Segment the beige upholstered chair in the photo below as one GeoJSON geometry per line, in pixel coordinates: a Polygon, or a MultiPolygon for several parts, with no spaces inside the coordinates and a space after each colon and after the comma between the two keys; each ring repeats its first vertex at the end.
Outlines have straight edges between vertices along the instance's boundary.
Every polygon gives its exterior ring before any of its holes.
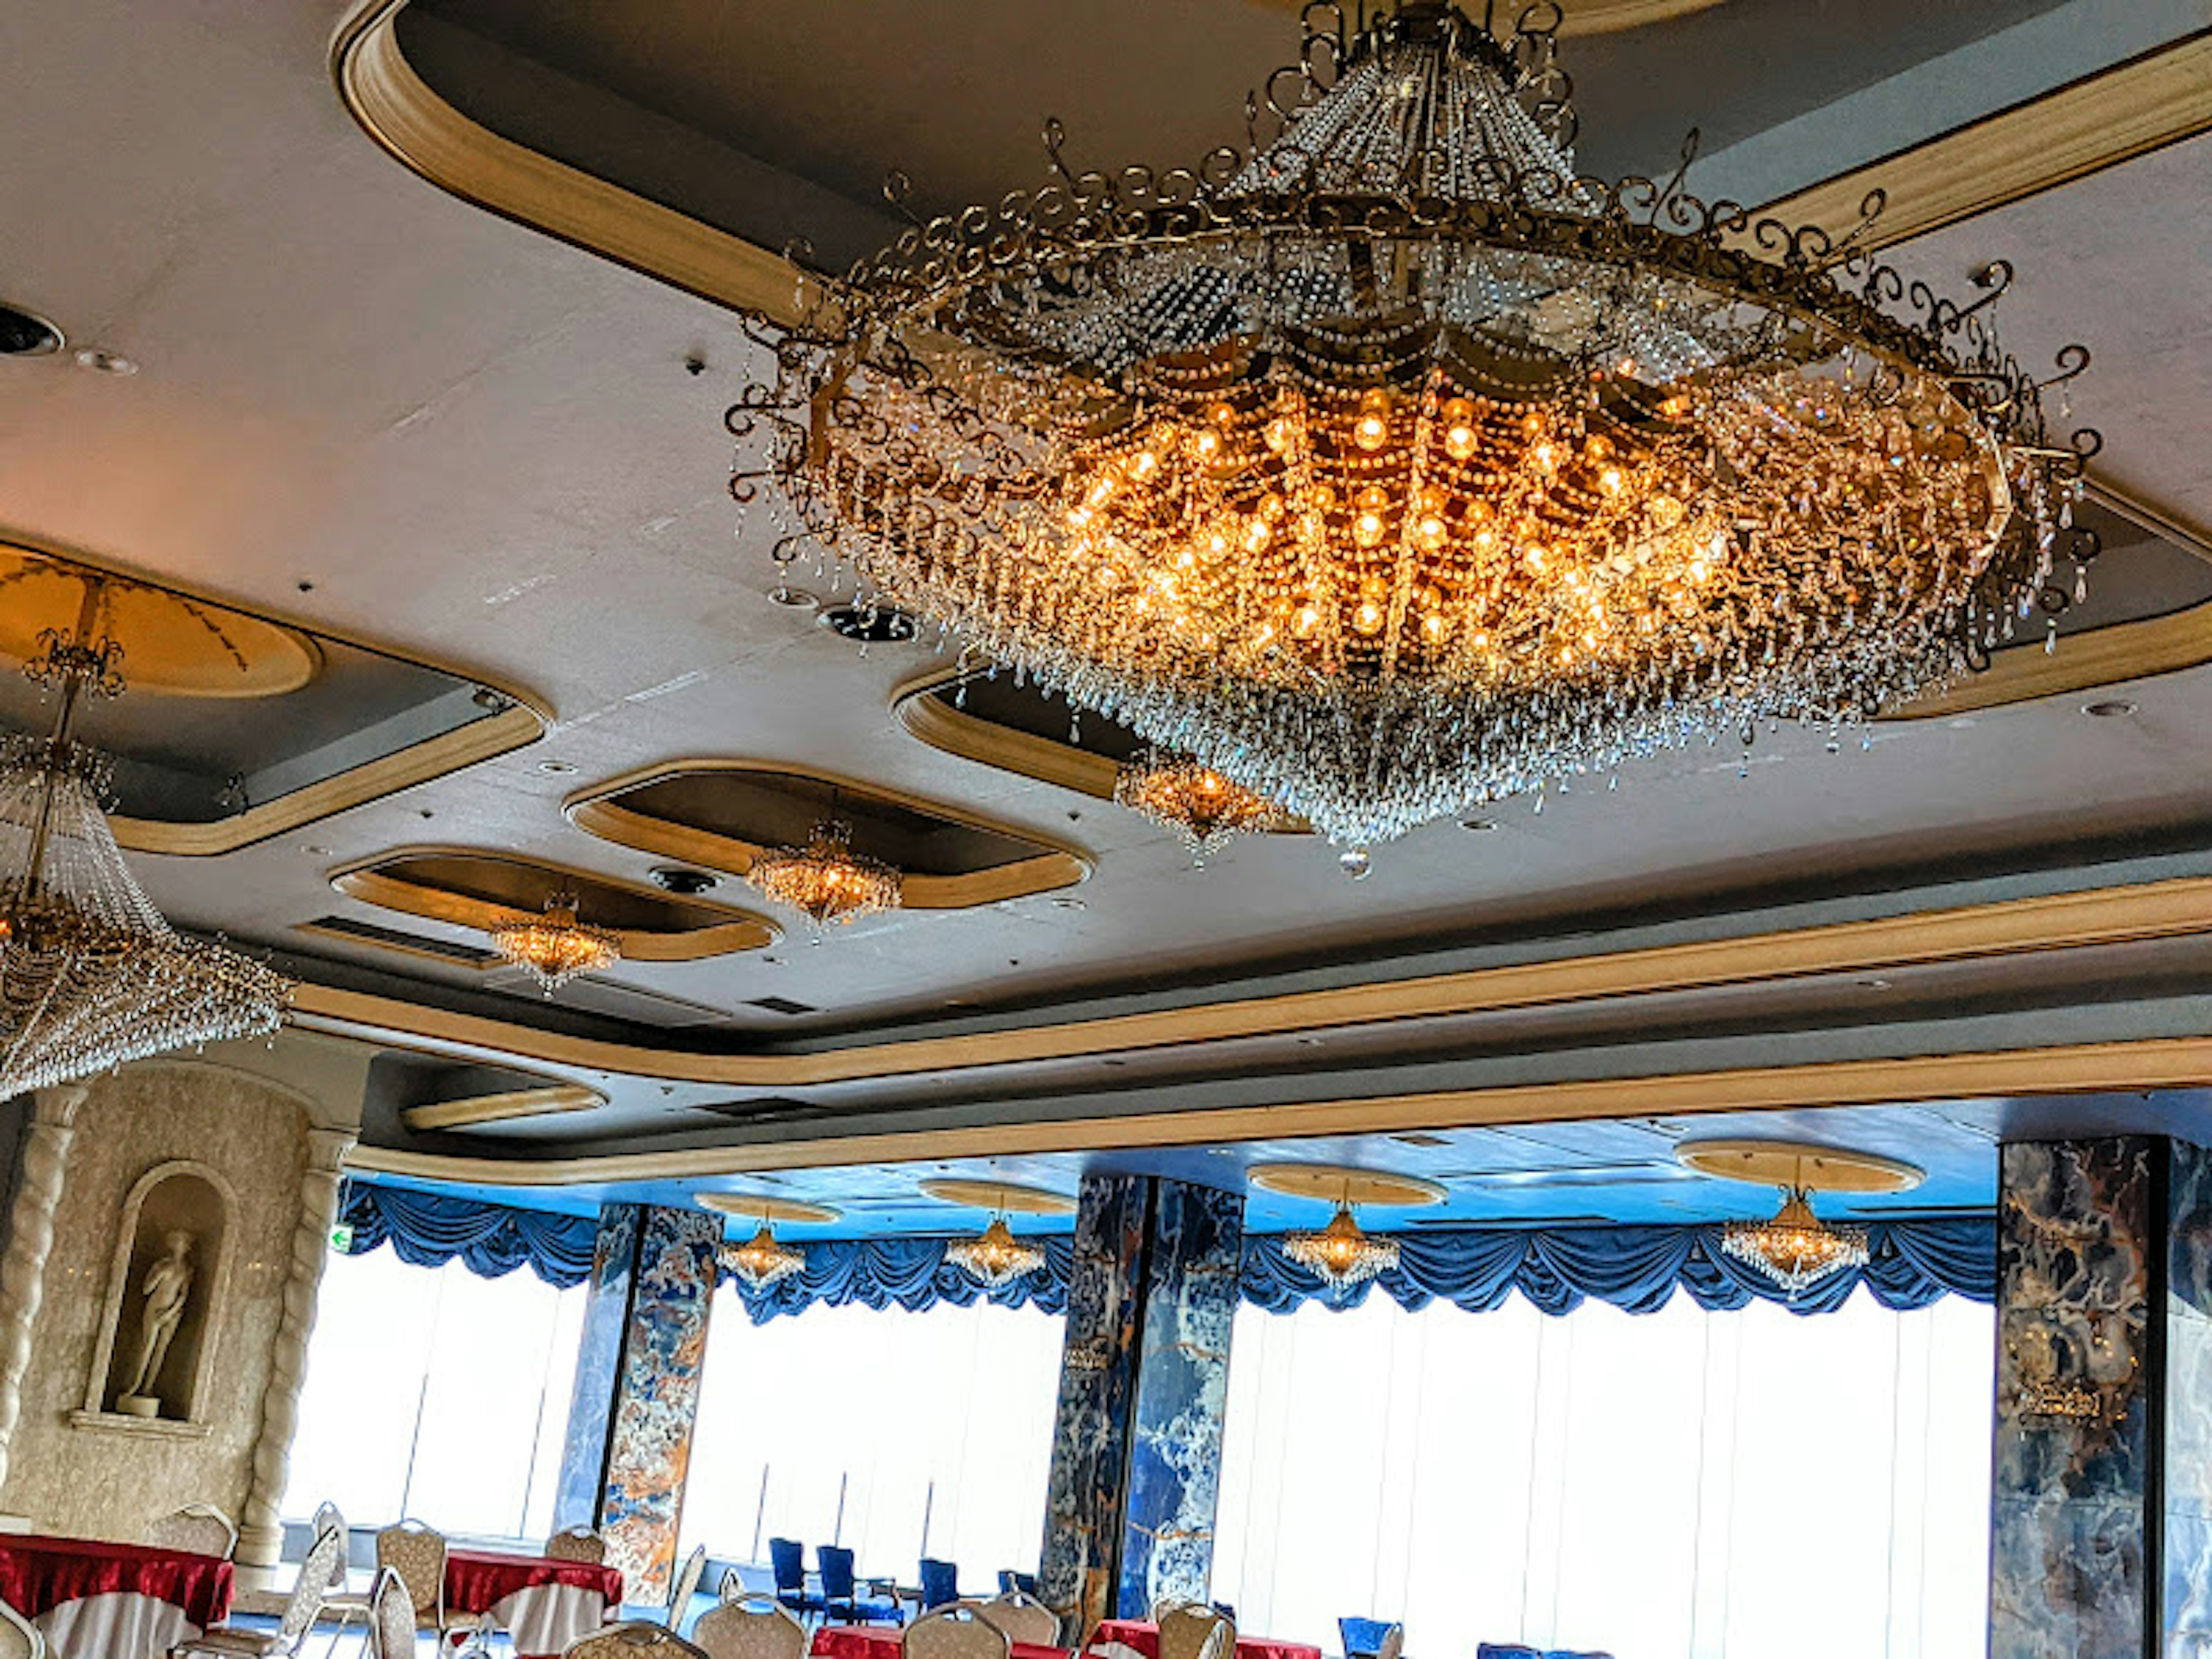
{"type": "Polygon", "coordinates": [[[957,1603],[925,1613],[906,1627],[902,1640],[903,1659],[1010,1659],[1010,1643],[1006,1632],[981,1616],[981,1608],[957,1603]]]}
{"type": "Polygon", "coordinates": [[[371,1609],[367,1659],[414,1659],[417,1631],[416,1613],[412,1593],[400,1576],[388,1568],[380,1570],[368,1598],[371,1609]]]}
{"type": "Polygon", "coordinates": [[[1056,1647],[1060,1639],[1060,1620],[1057,1614],[1036,1598],[1015,1589],[979,1604],[976,1609],[981,1617],[1001,1631],[1010,1642],[1056,1647]]]}
{"type": "Polygon", "coordinates": [[[1237,1641],[1233,1622],[1214,1607],[1197,1603],[1174,1603],[1154,1611],[1159,1635],[1158,1659],[1231,1659],[1237,1641]]]}
{"type": "Polygon", "coordinates": [[[43,1633],[13,1607],[0,1601],[0,1659],[45,1659],[46,1648],[43,1633]]]}
{"type": "Polygon", "coordinates": [[[412,1598],[418,1628],[443,1632],[446,1624],[443,1595],[447,1543],[443,1535],[416,1520],[404,1520],[380,1530],[376,1536],[377,1568],[395,1571],[406,1584],[412,1598]]]}
{"type": "Polygon", "coordinates": [[[806,1659],[808,1634],[799,1617],[769,1595],[757,1593],[726,1598],[702,1616],[692,1632],[691,1641],[712,1659],[806,1659]]]}
{"type": "Polygon", "coordinates": [[[218,1506],[203,1502],[193,1502],[155,1520],[151,1528],[152,1541],[160,1547],[191,1552],[225,1559],[231,1557],[237,1542],[237,1527],[218,1506]]]}
{"type": "Polygon", "coordinates": [[[335,1565],[342,1559],[343,1534],[326,1529],[318,1533],[301,1561],[277,1629],[270,1632],[219,1625],[170,1649],[170,1659],[186,1659],[186,1656],[251,1656],[254,1659],[270,1659],[296,1654],[320,1612],[335,1565]]]}
{"type": "Polygon", "coordinates": [[[669,1629],[677,1630],[703,1576],[708,1557],[707,1548],[703,1545],[696,1547],[672,1582],[665,1621],[669,1629]]]}
{"type": "Polygon", "coordinates": [[[556,1560],[604,1565],[606,1546],[604,1536],[591,1528],[569,1528],[554,1534],[544,1546],[545,1558],[556,1560]]]}
{"type": "Polygon", "coordinates": [[[562,1659],[708,1659],[703,1651],[658,1624],[633,1622],[611,1626],[570,1644],[562,1659]]]}
{"type": "Polygon", "coordinates": [[[1403,1649],[1404,1632],[1402,1623],[1394,1623],[1387,1628],[1378,1644],[1375,1659],[1401,1659],[1403,1649]]]}

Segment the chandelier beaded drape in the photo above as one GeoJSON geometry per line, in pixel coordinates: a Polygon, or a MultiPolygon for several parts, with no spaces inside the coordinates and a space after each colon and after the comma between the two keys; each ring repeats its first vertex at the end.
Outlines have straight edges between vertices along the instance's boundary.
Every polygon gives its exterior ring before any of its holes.
{"type": "Polygon", "coordinates": [[[1342,8],[1309,7],[1304,52],[1249,113],[1249,140],[1172,173],[1075,171],[1054,124],[1048,183],[913,228],[838,284],[811,320],[778,334],[755,327],[778,370],[730,411],[739,501],[777,483],[787,562],[806,538],[854,568],[872,603],[918,611],[974,651],[1114,718],[1356,847],[1469,805],[1778,717],[1839,727],[1978,667],[2023,618],[2064,611],[2095,544],[2069,520],[2093,434],[2055,440],[2041,394],[2087,364],[2078,347],[2040,384],[1998,346],[1986,310],[2010,274],[1993,266],[1984,298],[1962,308],[1876,263],[1848,238],[1784,225],[1650,181],[1577,179],[1551,6],[1499,33],[1433,0],[1411,1],[1354,27],[1342,8]]]}

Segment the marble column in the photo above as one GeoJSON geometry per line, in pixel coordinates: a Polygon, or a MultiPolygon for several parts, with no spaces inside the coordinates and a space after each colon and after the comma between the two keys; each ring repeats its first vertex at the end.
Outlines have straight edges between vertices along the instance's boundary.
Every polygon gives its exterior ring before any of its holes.
{"type": "Polygon", "coordinates": [[[1079,1212],[1041,1574],[1042,1595],[1074,1630],[1113,1615],[1143,1617],[1160,1598],[1207,1599],[1230,1346],[1237,1297],[1243,1195],[1141,1176],[1085,1178],[1079,1212]]]}
{"type": "Polygon", "coordinates": [[[329,1250],[343,1163],[357,1139],[351,1130],[309,1129],[307,1159],[301,1178],[299,1214],[294,1231],[279,1324],[272,1343],[270,1372],[259,1434],[253,1449],[251,1480],[240,1520],[235,1559],[246,1565],[274,1567],[280,1561],[283,1531],[279,1513],[287,1483],[289,1455],[322,1277],[329,1250]]]}
{"type": "Polygon", "coordinates": [[[1995,1434],[1990,1659],[2117,1659],[2212,1651],[2212,1156],[2189,1144],[2131,1135],[2098,1140],[2008,1145],[2002,1152],[1997,1376],[1995,1434]]]}
{"type": "Polygon", "coordinates": [[[723,1224],[719,1217],[692,1210],[617,1203],[602,1211],[585,1315],[556,1513],[556,1526],[594,1525],[607,1537],[607,1563],[623,1571],[630,1601],[662,1601],[669,1594],[723,1224]]]}
{"type": "Polygon", "coordinates": [[[19,1152],[20,1173],[9,1218],[4,1258],[0,1258],[0,1488],[4,1486],[21,1403],[22,1387],[31,1358],[33,1330],[43,1299],[46,1267],[53,1243],[53,1217],[62,1193],[69,1150],[74,1137],[76,1115],[88,1091],[73,1085],[39,1091],[33,1102],[19,1152]]]}

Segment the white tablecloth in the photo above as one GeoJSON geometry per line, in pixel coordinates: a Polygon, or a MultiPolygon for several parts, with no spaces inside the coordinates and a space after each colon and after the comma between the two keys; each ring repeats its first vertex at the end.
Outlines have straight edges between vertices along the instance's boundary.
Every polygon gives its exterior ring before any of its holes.
{"type": "Polygon", "coordinates": [[[556,1583],[521,1589],[500,1601],[489,1611],[495,1622],[511,1635],[518,1656],[559,1656],[577,1640],[599,1630],[606,1620],[605,1597],[597,1590],[556,1583]]]}
{"type": "Polygon", "coordinates": [[[174,1604],[133,1592],[111,1592],[62,1602],[33,1621],[46,1636],[50,1659],[161,1659],[172,1645],[201,1632],[174,1604]]]}

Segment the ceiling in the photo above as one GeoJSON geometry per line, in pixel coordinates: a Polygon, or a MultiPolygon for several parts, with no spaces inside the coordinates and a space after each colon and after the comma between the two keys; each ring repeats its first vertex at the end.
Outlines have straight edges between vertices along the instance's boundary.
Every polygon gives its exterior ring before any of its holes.
{"type": "MultiPolygon", "coordinates": [[[[0,295],[140,365],[134,377],[0,359],[0,530],[532,695],[554,722],[542,742],[216,857],[137,857],[133,866],[169,915],[279,956],[310,983],[490,1018],[516,1030],[719,1055],[805,1054],[868,1041],[1036,1024],[1275,988],[1839,921],[2114,883],[2212,874],[2212,667],[2097,691],[2134,713],[2091,720],[2078,693],[1875,728],[1864,749],[1796,728],[1627,769],[1618,787],[1499,804],[1485,834],[1440,823],[1375,851],[1372,876],[1354,884],[1316,837],[1255,837],[1194,870],[1176,839],[1103,801],[930,749],[891,715],[897,688],[946,661],[923,644],[857,648],[772,600],[771,514],[730,504],[721,413],[761,363],[726,311],[431,188],[367,139],[331,87],[333,0],[28,0],[0,11],[0,55],[24,69],[0,109],[0,295]],[[404,847],[486,848],[635,885],[658,860],[581,833],[563,809],[609,781],[702,757],[830,771],[1080,854],[1092,872],[1065,894],[873,918],[831,937],[695,962],[631,963],[548,1000],[524,979],[301,928],[328,916],[464,946],[478,935],[341,895],[332,876],[404,847]]],[[[1291,53],[1289,12],[1250,0],[855,0],[826,31],[818,9],[753,4],[412,0],[402,39],[441,91],[494,126],[767,244],[862,245],[887,222],[873,181],[903,167],[930,207],[1034,179],[1039,118],[1060,114],[1085,161],[1183,158],[1234,132],[1244,91],[1291,53]]],[[[1958,0],[1948,5],[1726,0],[1696,17],[1565,46],[1593,169],[1668,168],[1690,125],[1705,139],[1692,187],[1795,189],[2212,22],[2199,0],[1958,0]]],[[[2193,526],[2212,522],[2212,137],[2158,149],[1892,251],[1950,290],[1992,256],[2017,266],[2000,321],[2026,361],[2085,338],[2098,365],[2073,391],[2073,417],[2106,434],[2099,475],[2171,529],[2115,553],[2081,625],[2185,607],[2208,591],[2193,526]]],[[[1441,1079],[1748,1053],[1802,1027],[1831,1049],[1942,1047],[1963,1030],[2200,1030],[2195,955],[2106,960],[2001,964],[1874,1007],[1850,975],[1689,1007],[1370,1035],[1339,1050],[1346,1085],[1383,1067],[1441,1079]]],[[[1062,1067],[804,1097],[811,1110],[1052,1116],[1082,1103],[1257,1097],[1268,1079],[1315,1078],[1316,1057],[1290,1037],[1076,1077],[1062,1067]]],[[[654,1078],[605,1075],[606,1108],[448,1138],[509,1155],[775,1133],[770,1096],[654,1078]]]]}

